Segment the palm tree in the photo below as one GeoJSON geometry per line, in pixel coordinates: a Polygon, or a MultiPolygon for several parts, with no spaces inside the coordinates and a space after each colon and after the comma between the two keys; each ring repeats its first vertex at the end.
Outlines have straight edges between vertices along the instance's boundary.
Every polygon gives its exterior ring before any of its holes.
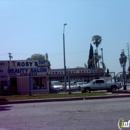
{"type": "Polygon", "coordinates": [[[98,63],[99,63],[100,59],[101,61],[101,55],[98,55],[97,51],[96,53],[95,51],[94,56],[95,68],[100,68],[99,65],[99,64],[98,65],[97,67],[97,63],[98,63]]]}
{"type": "Polygon", "coordinates": [[[93,43],[96,47],[98,50],[98,47],[101,43],[102,39],[101,36],[97,35],[94,35],[92,38],[93,43]]]}
{"type": "MultiPolygon", "coordinates": [[[[96,47],[97,53],[98,55],[98,47],[101,43],[102,39],[101,36],[97,35],[94,35],[92,38],[93,43],[96,47]]],[[[99,60],[98,62],[98,68],[99,66],[99,60]]]]}
{"type": "MultiPolygon", "coordinates": [[[[101,59],[101,55],[98,55],[96,51],[96,49],[94,55],[93,53],[93,58],[92,58],[88,60],[88,66],[90,66],[90,64],[92,68],[99,68],[99,66],[97,66],[97,64],[101,59]]],[[[90,67],[88,67],[88,68],[89,68],[90,67]]]]}

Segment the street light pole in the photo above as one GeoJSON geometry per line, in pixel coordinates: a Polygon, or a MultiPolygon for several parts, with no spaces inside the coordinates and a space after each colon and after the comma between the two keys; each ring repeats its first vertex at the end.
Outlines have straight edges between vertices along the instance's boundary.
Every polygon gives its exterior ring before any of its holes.
{"type": "Polygon", "coordinates": [[[67,24],[65,22],[63,29],[63,52],[64,64],[64,85],[66,91],[66,64],[65,51],[65,27],[67,24]]]}
{"type": "Polygon", "coordinates": [[[129,63],[128,67],[129,75],[130,73],[130,61],[129,48],[129,43],[127,43],[128,53],[128,65],[129,63]]]}

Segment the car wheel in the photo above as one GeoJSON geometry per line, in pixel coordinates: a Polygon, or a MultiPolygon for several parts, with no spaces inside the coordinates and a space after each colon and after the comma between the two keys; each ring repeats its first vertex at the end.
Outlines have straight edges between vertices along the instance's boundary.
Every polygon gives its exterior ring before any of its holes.
{"type": "Polygon", "coordinates": [[[78,90],[81,91],[81,87],[79,85],[78,90]]]}
{"type": "Polygon", "coordinates": [[[111,92],[111,89],[107,89],[107,92],[111,92]]]}
{"type": "Polygon", "coordinates": [[[90,88],[86,88],[85,91],[86,93],[90,93],[91,92],[90,88]]]}
{"type": "Polygon", "coordinates": [[[111,91],[116,90],[116,87],[113,87],[112,86],[111,91]]]}
{"type": "Polygon", "coordinates": [[[111,91],[116,90],[116,87],[112,86],[114,87],[111,87],[111,88],[106,91],[108,92],[113,92],[111,91]]]}

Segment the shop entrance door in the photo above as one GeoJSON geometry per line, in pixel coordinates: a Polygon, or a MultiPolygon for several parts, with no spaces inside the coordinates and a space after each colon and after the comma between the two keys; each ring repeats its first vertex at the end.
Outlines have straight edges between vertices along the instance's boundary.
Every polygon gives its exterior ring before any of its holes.
{"type": "Polygon", "coordinates": [[[10,78],[10,88],[11,94],[17,94],[17,78],[10,78]]]}

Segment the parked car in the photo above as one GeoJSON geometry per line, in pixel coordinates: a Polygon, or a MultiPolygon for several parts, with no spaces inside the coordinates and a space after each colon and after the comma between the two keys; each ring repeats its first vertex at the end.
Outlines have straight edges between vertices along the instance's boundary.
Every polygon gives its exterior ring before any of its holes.
{"type": "MultiPolygon", "coordinates": [[[[76,85],[74,83],[70,82],[70,89],[76,89],[76,85]]],[[[67,89],[69,89],[69,82],[67,82],[67,89]]]]}
{"type": "Polygon", "coordinates": [[[57,91],[63,90],[64,89],[64,85],[63,87],[62,82],[58,81],[51,81],[50,84],[50,89],[52,92],[57,91]]]}
{"type": "Polygon", "coordinates": [[[111,92],[113,90],[120,89],[122,87],[120,83],[114,82],[105,82],[105,80],[103,79],[95,79],[86,84],[83,84],[82,88],[81,86],[81,91],[84,92],[88,92],[100,90],[107,90],[107,92],[111,92]]]}
{"type": "Polygon", "coordinates": [[[76,82],[75,84],[77,89],[80,90],[82,89],[80,88],[84,86],[83,85],[87,84],[87,82],[76,82]]]}
{"type": "MultiPolygon", "coordinates": [[[[76,84],[74,82],[70,82],[70,89],[72,90],[76,90],[77,88],[76,84]]],[[[69,90],[69,82],[66,82],[66,89],[69,90]]],[[[62,83],[63,87],[65,86],[64,83],[62,83]]]]}

